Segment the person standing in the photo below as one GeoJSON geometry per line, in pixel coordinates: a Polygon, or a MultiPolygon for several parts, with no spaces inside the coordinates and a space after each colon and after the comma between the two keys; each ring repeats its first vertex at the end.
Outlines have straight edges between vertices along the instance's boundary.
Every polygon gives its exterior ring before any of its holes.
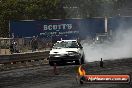
{"type": "Polygon", "coordinates": [[[18,44],[15,40],[14,45],[14,52],[16,53],[20,53],[18,44]]]}
{"type": "Polygon", "coordinates": [[[10,49],[11,55],[14,51],[13,42],[12,44],[11,42],[10,47],[10,49]]]}
{"type": "Polygon", "coordinates": [[[31,44],[32,52],[37,50],[38,48],[38,42],[36,37],[34,35],[32,41],[31,39],[31,44]]]}
{"type": "Polygon", "coordinates": [[[11,54],[14,53],[20,53],[18,43],[15,41],[13,41],[10,46],[10,50],[11,54]]]}

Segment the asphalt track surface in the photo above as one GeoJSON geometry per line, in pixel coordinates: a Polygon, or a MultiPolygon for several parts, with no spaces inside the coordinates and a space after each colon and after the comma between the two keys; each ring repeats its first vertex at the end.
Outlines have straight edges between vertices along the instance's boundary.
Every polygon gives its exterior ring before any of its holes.
{"type": "MultiPolygon", "coordinates": [[[[126,84],[88,84],[86,83],[82,85],[79,82],[77,78],[77,71],[79,66],[75,65],[57,66],[57,73],[60,73],[57,75],[55,75],[53,69],[53,67],[46,65],[42,66],[32,67],[26,68],[16,69],[8,71],[1,71],[0,74],[0,88],[132,88],[132,83],[126,84]]],[[[99,66],[99,62],[90,62],[86,64],[83,65],[84,69],[85,69],[87,74],[130,74],[132,78],[132,58],[128,58],[130,59],[112,60],[108,61],[104,61],[104,68],[102,68],[99,66]]]]}

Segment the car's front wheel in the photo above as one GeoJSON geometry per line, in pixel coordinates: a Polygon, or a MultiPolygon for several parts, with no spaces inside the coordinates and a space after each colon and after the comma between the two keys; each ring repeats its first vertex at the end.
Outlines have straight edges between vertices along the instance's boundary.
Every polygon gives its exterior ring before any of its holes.
{"type": "Polygon", "coordinates": [[[49,65],[52,66],[54,66],[54,62],[50,61],[49,60],[49,65]]]}
{"type": "Polygon", "coordinates": [[[81,59],[81,64],[84,64],[85,63],[84,59],[84,55],[81,59]]]}
{"type": "Polygon", "coordinates": [[[80,60],[76,60],[75,63],[77,65],[81,65],[81,60],[79,59],[80,60]]]}

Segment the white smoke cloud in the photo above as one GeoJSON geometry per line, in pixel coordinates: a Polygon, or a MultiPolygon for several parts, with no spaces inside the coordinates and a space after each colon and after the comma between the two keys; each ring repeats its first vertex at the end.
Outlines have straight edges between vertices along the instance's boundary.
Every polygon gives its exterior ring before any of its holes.
{"type": "MultiPolygon", "coordinates": [[[[128,29],[118,30],[116,33],[116,37],[115,35],[113,42],[105,42],[101,44],[96,44],[92,45],[94,44],[90,45],[89,43],[83,43],[84,50],[85,56],[85,58],[87,62],[100,61],[101,57],[104,60],[109,60],[116,59],[127,58],[132,57],[132,28],[128,29]]],[[[85,42],[87,42],[90,40],[85,40],[85,42]]],[[[121,29],[120,27],[119,29],[121,29]]]]}

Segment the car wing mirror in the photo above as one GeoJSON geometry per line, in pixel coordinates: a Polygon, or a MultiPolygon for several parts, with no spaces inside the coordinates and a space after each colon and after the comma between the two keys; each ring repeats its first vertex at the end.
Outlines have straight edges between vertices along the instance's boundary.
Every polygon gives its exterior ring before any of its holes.
{"type": "Polygon", "coordinates": [[[81,49],[83,49],[82,45],[80,48],[81,49]]]}

